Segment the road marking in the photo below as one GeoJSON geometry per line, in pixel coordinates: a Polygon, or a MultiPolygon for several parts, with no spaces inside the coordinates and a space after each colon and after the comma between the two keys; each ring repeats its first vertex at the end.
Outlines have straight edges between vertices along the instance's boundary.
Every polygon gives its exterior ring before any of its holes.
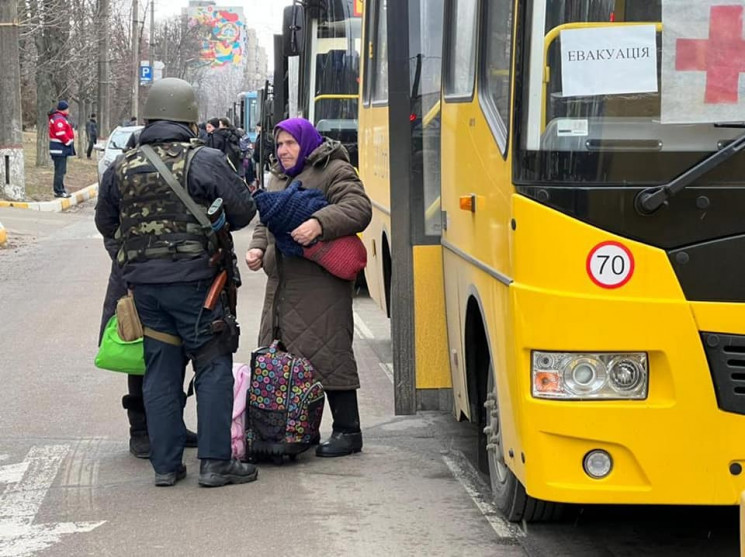
{"type": "Polygon", "coordinates": [[[34,520],[55,478],[62,463],[69,451],[69,445],[48,445],[40,447],[32,447],[22,463],[0,466],[0,483],[5,483],[6,487],[0,498],[0,557],[15,557],[26,556],[46,549],[60,541],[63,535],[92,531],[106,521],[34,524],[34,520]]]}
{"type": "Polygon", "coordinates": [[[7,465],[0,467],[0,484],[7,484],[20,482],[27,470],[29,465],[29,461],[23,461],[25,462],[7,465]]]}
{"type": "Polygon", "coordinates": [[[381,368],[386,375],[389,379],[392,384],[394,383],[394,375],[393,364],[389,363],[384,363],[380,362],[379,364],[381,368]]]}
{"type": "Polygon", "coordinates": [[[359,337],[363,339],[370,340],[376,338],[372,332],[366,325],[357,312],[353,313],[355,329],[359,337]]]}
{"type": "Polygon", "coordinates": [[[516,538],[525,536],[524,532],[504,519],[485,493],[489,493],[489,488],[483,484],[477,471],[461,451],[453,450],[441,456],[455,478],[463,487],[499,538],[516,538]]]}

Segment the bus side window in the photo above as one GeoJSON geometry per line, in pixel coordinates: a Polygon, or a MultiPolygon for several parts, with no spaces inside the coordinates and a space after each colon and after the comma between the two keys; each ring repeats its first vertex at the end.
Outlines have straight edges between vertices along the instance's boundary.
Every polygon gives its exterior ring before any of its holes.
{"type": "Polygon", "coordinates": [[[445,77],[445,97],[471,97],[473,93],[475,72],[475,67],[477,16],[477,0],[451,0],[446,21],[448,29],[447,43],[448,47],[445,77]]]}
{"type": "Polygon", "coordinates": [[[376,3],[374,0],[368,0],[365,9],[363,39],[364,42],[361,47],[361,54],[363,73],[362,77],[363,81],[362,86],[362,100],[365,106],[370,106],[374,67],[374,27],[376,3]]]}
{"type": "Polygon", "coordinates": [[[486,4],[484,50],[482,76],[480,92],[488,107],[487,116],[504,154],[506,147],[509,127],[510,109],[510,76],[512,45],[513,14],[514,2],[510,0],[494,0],[486,4]],[[488,114],[492,111],[496,114],[488,114]]]}
{"type": "Polygon", "coordinates": [[[379,0],[375,5],[377,27],[374,40],[374,61],[373,63],[374,73],[372,99],[373,103],[387,103],[388,99],[388,73],[387,6],[387,0],[379,0]]]}

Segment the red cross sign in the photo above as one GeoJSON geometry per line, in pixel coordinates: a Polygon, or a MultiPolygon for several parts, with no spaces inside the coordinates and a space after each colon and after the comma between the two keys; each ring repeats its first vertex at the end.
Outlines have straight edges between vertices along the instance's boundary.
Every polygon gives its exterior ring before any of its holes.
{"type": "Polygon", "coordinates": [[[745,40],[743,40],[743,13],[745,9],[741,6],[722,5],[710,7],[710,15],[709,38],[704,40],[698,39],[678,39],[676,51],[676,71],[706,71],[706,79],[705,104],[736,104],[739,99],[738,90],[740,73],[745,72],[745,40]]]}
{"type": "Polygon", "coordinates": [[[660,81],[661,105],[660,121],[664,124],[704,124],[745,121],[745,0],[661,0],[661,16],[662,29],[661,38],[662,56],[660,81]]]}

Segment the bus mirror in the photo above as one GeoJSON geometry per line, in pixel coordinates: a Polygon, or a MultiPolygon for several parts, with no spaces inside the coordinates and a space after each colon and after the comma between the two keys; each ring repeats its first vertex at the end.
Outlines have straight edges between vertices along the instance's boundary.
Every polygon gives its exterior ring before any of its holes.
{"type": "Polygon", "coordinates": [[[295,5],[285,7],[283,14],[283,52],[286,57],[296,56],[302,53],[304,44],[304,9],[302,5],[294,4],[295,5]]]}

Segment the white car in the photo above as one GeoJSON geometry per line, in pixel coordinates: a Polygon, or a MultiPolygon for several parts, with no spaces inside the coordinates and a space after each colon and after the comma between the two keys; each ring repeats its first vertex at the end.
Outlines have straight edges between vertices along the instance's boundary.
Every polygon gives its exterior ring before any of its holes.
{"type": "Polygon", "coordinates": [[[122,153],[131,137],[135,133],[139,134],[144,126],[119,126],[112,131],[108,139],[103,142],[95,145],[94,149],[100,153],[98,163],[98,176],[99,184],[104,173],[110,164],[122,153]]]}

